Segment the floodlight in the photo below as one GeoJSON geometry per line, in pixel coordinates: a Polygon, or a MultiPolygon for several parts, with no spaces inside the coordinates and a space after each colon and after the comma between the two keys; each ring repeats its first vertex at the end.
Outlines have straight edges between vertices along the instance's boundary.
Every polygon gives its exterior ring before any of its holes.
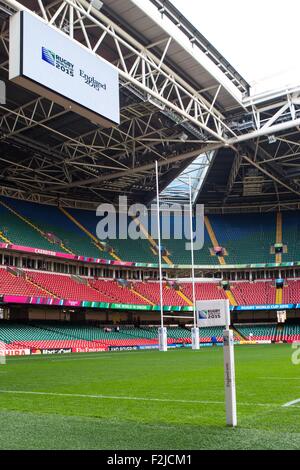
{"type": "Polygon", "coordinates": [[[180,140],[184,142],[186,142],[187,138],[188,140],[188,135],[186,133],[182,132],[181,132],[178,137],[179,137],[180,140]]]}
{"type": "Polygon", "coordinates": [[[276,139],[275,135],[270,135],[269,137],[268,135],[268,140],[269,144],[275,143],[277,139],[276,139]]]}
{"type": "Polygon", "coordinates": [[[91,0],[91,6],[93,6],[96,10],[100,11],[103,5],[103,2],[100,0],[91,0]]]}

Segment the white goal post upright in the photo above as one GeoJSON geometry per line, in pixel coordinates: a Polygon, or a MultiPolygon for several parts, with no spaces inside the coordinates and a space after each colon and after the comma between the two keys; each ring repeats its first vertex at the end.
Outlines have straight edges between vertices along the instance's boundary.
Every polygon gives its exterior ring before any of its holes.
{"type": "Polygon", "coordinates": [[[0,341],[0,365],[5,365],[6,363],[6,359],[5,344],[4,342],[0,341]]]}
{"type": "Polygon", "coordinates": [[[192,187],[191,178],[189,175],[189,204],[190,226],[190,239],[191,249],[192,283],[192,291],[193,311],[194,325],[192,329],[191,328],[192,349],[196,350],[200,350],[199,337],[199,329],[197,325],[196,310],[195,282],[194,256],[194,241],[193,220],[192,197],[192,187]]]}
{"type": "Polygon", "coordinates": [[[226,300],[227,304],[226,311],[226,322],[225,329],[223,332],[223,341],[224,363],[224,377],[225,389],[226,411],[226,425],[234,427],[237,425],[236,392],[235,375],[234,345],[234,339],[233,332],[230,328],[230,317],[229,300],[226,300]]]}
{"type": "Polygon", "coordinates": [[[196,302],[197,314],[197,323],[199,327],[204,327],[225,326],[225,330],[223,332],[223,338],[224,344],[223,348],[224,358],[224,375],[225,391],[226,413],[226,425],[233,427],[237,426],[236,392],[235,377],[234,346],[233,332],[230,328],[230,316],[229,299],[223,300],[201,300],[196,302]]]}
{"type": "Polygon", "coordinates": [[[161,243],[160,217],[160,207],[159,192],[158,169],[158,163],[156,160],[156,182],[157,204],[157,222],[158,240],[159,262],[159,272],[160,294],[160,307],[161,325],[158,329],[159,351],[167,351],[167,330],[164,326],[163,313],[163,291],[162,278],[161,243]]]}

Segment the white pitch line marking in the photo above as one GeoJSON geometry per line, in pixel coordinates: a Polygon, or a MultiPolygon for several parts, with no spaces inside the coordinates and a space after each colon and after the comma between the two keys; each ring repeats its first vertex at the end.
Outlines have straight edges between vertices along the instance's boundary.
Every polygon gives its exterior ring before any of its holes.
{"type": "MultiPolygon", "coordinates": [[[[117,400],[144,401],[170,403],[197,404],[217,404],[224,405],[224,401],[191,400],[177,399],[165,399],[161,398],[141,397],[119,396],[100,395],[78,394],[73,394],[54,392],[25,391],[13,390],[0,390],[0,393],[15,394],[22,394],[52,396],[78,398],[106,399],[117,400]]],[[[277,408],[281,406],[280,404],[262,403],[239,403],[240,406],[248,406],[273,407],[277,408]]]]}
{"type": "Polygon", "coordinates": [[[286,403],[283,405],[281,406],[284,407],[289,407],[294,405],[300,402],[300,398],[286,403]]]}
{"type": "MultiPolygon", "coordinates": [[[[65,358],[64,355],[39,355],[17,356],[19,357],[11,356],[6,356],[9,360],[6,362],[29,360],[35,361],[39,361],[58,362],[87,360],[98,359],[104,359],[109,358],[116,357],[120,358],[119,352],[123,355],[127,355],[135,353],[136,351],[125,352],[121,351],[118,351],[110,353],[104,352],[95,353],[76,353],[80,356],[73,354],[72,356],[68,353],[65,358]],[[83,354],[86,356],[82,357],[83,354]]],[[[143,354],[143,352],[149,352],[147,351],[139,351],[139,354],[143,354]]]]}
{"type": "Polygon", "coordinates": [[[265,380],[263,379],[270,380],[300,380],[300,377],[258,377],[258,379],[260,379],[265,380]]]}

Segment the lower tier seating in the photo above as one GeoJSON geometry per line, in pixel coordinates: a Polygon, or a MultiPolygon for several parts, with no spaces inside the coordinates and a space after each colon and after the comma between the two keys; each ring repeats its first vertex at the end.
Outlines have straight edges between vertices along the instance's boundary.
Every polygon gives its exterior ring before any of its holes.
{"type": "Polygon", "coordinates": [[[268,324],[234,325],[236,330],[247,340],[264,340],[292,342],[300,341],[300,325],[294,324],[289,324],[287,323],[283,325],[272,324],[268,324]]]}
{"type": "Polygon", "coordinates": [[[296,325],[284,324],[283,328],[280,335],[279,339],[283,341],[292,342],[300,342],[300,325],[296,325]]]}
{"type": "MultiPolygon", "coordinates": [[[[138,328],[130,327],[121,327],[119,331],[105,331],[105,329],[84,325],[67,324],[59,322],[34,322],[29,324],[15,323],[4,321],[0,323],[0,341],[4,343],[7,349],[18,349],[22,348],[39,349],[82,348],[102,348],[106,349],[110,346],[125,346],[154,345],[158,345],[158,336],[157,327],[142,327],[138,328]]],[[[191,332],[189,329],[180,327],[168,327],[168,344],[179,343],[191,344],[191,332]]],[[[205,328],[200,330],[200,343],[206,343],[211,342],[214,336],[217,342],[222,342],[222,327],[215,328],[205,328]]]]}
{"type": "Polygon", "coordinates": [[[275,341],[277,334],[276,330],[277,326],[276,324],[265,324],[237,325],[236,323],[235,328],[246,340],[268,340],[275,341]]]}

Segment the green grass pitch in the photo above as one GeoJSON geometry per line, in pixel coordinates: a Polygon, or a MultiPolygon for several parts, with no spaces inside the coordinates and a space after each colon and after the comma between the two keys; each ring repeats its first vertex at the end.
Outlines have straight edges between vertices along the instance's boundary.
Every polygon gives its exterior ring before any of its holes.
{"type": "Polygon", "coordinates": [[[223,371],[223,348],[203,348],[199,351],[185,350],[175,350],[164,353],[156,351],[124,352],[73,355],[12,357],[7,359],[7,364],[0,366],[0,392],[1,449],[107,449],[111,450],[144,449],[156,450],[229,449],[300,449],[300,404],[288,407],[281,407],[285,403],[300,398],[300,366],[293,365],[291,359],[293,351],[290,345],[249,345],[235,347],[238,414],[238,425],[237,429],[225,428],[225,415],[223,371]]]}

